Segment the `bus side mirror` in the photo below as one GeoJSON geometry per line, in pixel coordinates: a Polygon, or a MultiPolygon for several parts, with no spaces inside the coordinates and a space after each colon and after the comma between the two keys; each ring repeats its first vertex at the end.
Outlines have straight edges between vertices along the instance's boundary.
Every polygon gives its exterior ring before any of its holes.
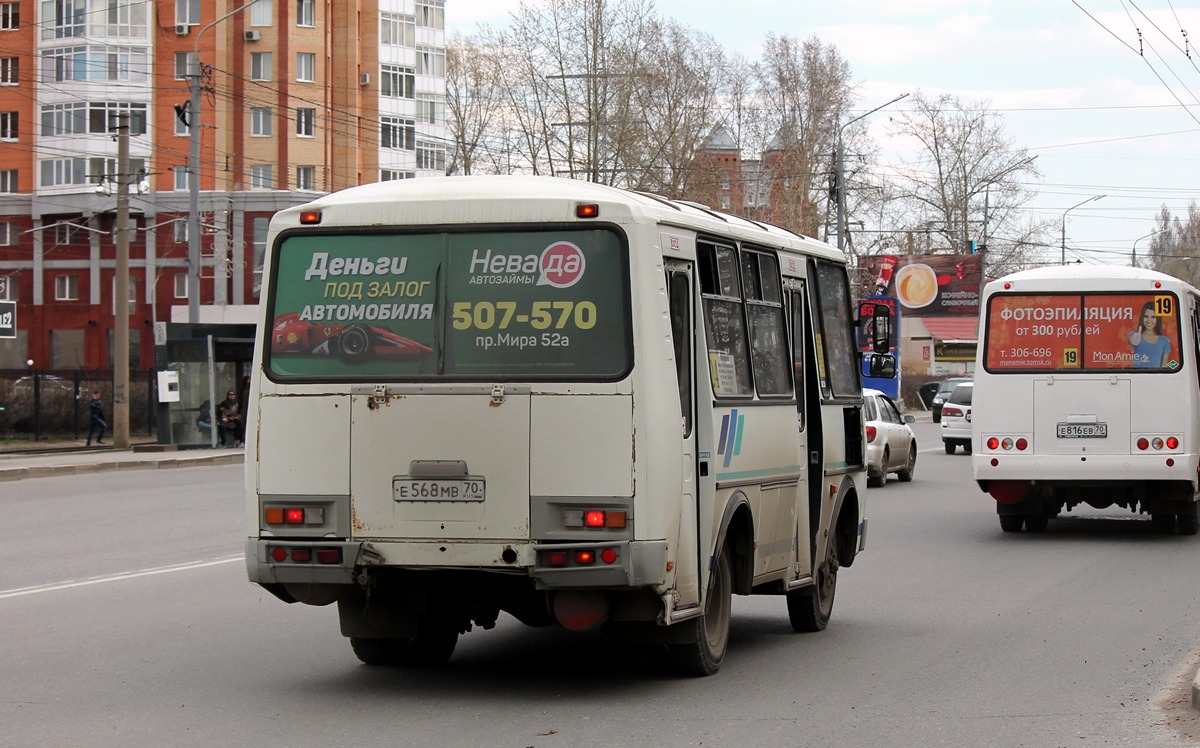
{"type": "Polygon", "coordinates": [[[891,349],[891,317],[888,308],[880,303],[874,307],[872,331],[872,350],[877,354],[887,354],[891,349]]]}
{"type": "Polygon", "coordinates": [[[867,353],[863,355],[863,375],[874,378],[891,379],[896,378],[896,359],[893,354],[867,353]]]}

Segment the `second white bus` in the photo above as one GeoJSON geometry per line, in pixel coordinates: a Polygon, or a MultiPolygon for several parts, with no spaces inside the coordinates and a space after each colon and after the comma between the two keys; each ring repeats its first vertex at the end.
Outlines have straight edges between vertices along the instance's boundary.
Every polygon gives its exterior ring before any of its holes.
{"type": "Polygon", "coordinates": [[[1043,531],[1057,514],[1084,504],[1099,508],[1115,506],[1146,514],[1161,532],[1197,533],[1197,470],[1200,459],[1200,386],[1197,363],[1200,293],[1184,281],[1153,271],[1121,267],[1069,266],[1019,272],[990,282],[984,291],[972,410],[973,474],[980,487],[994,498],[1003,531],[1043,531]]]}

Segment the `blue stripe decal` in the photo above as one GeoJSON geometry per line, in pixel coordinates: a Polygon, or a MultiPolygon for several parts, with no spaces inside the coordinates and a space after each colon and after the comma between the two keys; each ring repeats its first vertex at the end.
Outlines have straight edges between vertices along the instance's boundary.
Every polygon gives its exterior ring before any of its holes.
{"type": "Polygon", "coordinates": [[[728,414],[722,416],[720,437],[717,443],[718,447],[717,452],[719,455],[724,453],[725,443],[727,437],[730,417],[728,414]]]}

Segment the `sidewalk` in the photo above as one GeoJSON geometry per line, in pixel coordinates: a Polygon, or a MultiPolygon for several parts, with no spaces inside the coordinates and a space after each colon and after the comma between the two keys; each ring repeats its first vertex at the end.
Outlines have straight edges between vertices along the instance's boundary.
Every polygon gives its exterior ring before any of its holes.
{"type": "Polygon", "coordinates": [[[186,450],[160,451],[148,449],[148,445],[134,444],[130,449],[118,450],[106,445],[100,447],[63,449],[58,451],[32,452],[13,451],[0,453],[0,482],[16,481],[31,478],[133,469],[157,469],[219,465],[242,464],[244,460],[244,448],[190,449],[186,450]]]}

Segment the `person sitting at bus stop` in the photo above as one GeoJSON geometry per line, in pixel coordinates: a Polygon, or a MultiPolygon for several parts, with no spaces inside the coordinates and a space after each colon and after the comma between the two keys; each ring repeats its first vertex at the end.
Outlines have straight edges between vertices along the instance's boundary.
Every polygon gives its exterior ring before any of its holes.
{"type": "Polygon", "coordinates": [[[1170,349],[1170,339],[1162,334],[1162,318],[1156,315],[1154,301],[1147,301],[1141,309],[1139,328],[1129,335],[1128,342],[1133,348],[1133,368],[1165,368],[1170,349]]]}
{"type": "Polygon", "coordinates": [[[227,446],[227,435],[231,436],[234,442],[233,447],[241,446],[243,438],[242,426],[244,422],[235,391],[231,390],[227,393],[226,399],[218,403],[218,414],[219,424],[218,428],[219,442],[222,446],[227,446]]]}

